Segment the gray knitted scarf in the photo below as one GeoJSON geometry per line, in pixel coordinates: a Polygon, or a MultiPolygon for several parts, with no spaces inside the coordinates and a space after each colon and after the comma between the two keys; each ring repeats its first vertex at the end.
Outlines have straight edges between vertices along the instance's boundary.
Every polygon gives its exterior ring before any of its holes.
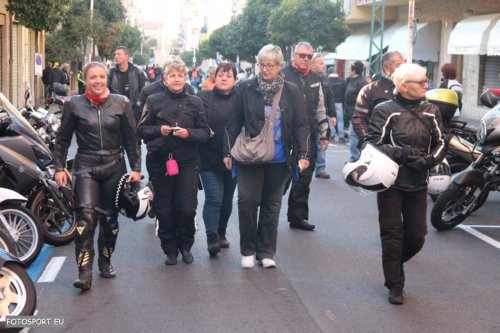
{"type": "Polygon", "coordinates": [[[283,74],[279,73],[275,80],[271,83],[265,82],[259,72],[257,76],[258,84],[258,89],[262,94],[264,98],[264,101],[266,105],[272,105],[273,100],[274,96],[279,89],[283,86],[284,82],[283,74]]]}

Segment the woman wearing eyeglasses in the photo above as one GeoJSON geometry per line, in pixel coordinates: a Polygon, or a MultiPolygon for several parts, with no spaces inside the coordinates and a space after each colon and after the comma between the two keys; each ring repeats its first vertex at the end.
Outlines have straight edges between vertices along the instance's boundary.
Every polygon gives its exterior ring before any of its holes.
{"type": "Polygon", "coordinates": [[[244,125],[247,134],[253,137],[260,133],[266,120],[270,115],[274,97],[281,89],[281,97],[277,108],[274,126],[274,158],[270,162],[248,165],[236,164],[238,195],[238,209],[239,217],[241,264],[243,268],[253,268],[256,260],[265,268],[276,267],[274,257],[276,250],[278,222],[284,188],[292,165],[304,171],[309,165],[309,148],[310,143],[308,122],[304,110],[305,106],[299,90],[295,84],[285,81],[280,73],[283,57],[280,47],[268,44],[259,51],[258,58],[260,71],[256,78],[243,82],[239,88],[226,129],[224,144],[224,163],[229,170],[233,168],[230,150],[244,125]]]}
{"type": "Polygon", "coordinates": [[[402,304],[405,279],[403,264],[419,252],[424,243],[426,233],[427,181],[428,171],[442,160],[446,152],[442,131],[441,116],[437,106],[426,101],[425,93],[428,88],[428,81],[426,77],[426,69],[416,64],[402,64],[392,76],[396,91],[394,99],[378,104],[375,108],[369,123],[367,141],[375,145],[401,166],[394,185],[387,190],[377,194],[377,202],[379,213],[380,236],[382,243],[382,257],[385,285],[389,290],[388,301],[393,304],[402,304]]]}

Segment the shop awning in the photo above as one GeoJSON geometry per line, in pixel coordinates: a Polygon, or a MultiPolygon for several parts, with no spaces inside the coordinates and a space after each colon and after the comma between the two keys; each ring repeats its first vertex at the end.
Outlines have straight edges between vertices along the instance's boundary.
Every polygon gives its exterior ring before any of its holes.
{"type": "MultiPolygon", "coordinates": [[[[430,23],[418,23],[416,27],[417,31],[417,37],[415,45],[413,47],[413,60],[429,61],[438,62],[438,56],[440,44],[440,22],[432,22],[430,23]]],[[[398,21],[387,28],[384,33],[383,41],[383,45],[387,47],[387,51],[399,51],[405,58],[406,56],[408,44],[408,23],[403,21],[398,21]]]]}
{"type": "Polygon", "coordinates": [[[370,25],[363,25],[353,31],[351,35],[347,37],[344,42],[337,46],[335,56],[336,59],[354,60],[360,60],[365,61],[369,58],[370,35],[370,25]]]}
{"type": "Polygon", "coordinates": [[[495,14],[492,14],[468,17],[458,22],[451,33],[448,45],[448,54],[454,54],[479,55],[483,55],[487,53],[487,45],[490,32],[495,25],[500,16],[500,12],[495,14]]]}
{"type": "Polygon", "coordinates": [[[495,25],[491,30],[489,34],[489,36],[487,44],[487,55],[492,56],[499,56],[500,54],[500,19],[498,19],[495,25]]]}
{"type": "MultiPolygon", "coordinates": [[[[440,22],[433,22],[431,23],[417,23],[417,40],[413,50],[413,59],[417,60],[437,62],[440,42],[440,22]]],[[[367,61],[369,57],[370,35],[370,25],[358,27],[342,44],[337,47],[337,51],[334,55],[336,59],[357,60],[367,61]]],[[[384,32],[383,41],[384,51],[398,51],[405,56],[407,51],[408,31],[407,21],[399,21],[388,25],[384,32]]]]}

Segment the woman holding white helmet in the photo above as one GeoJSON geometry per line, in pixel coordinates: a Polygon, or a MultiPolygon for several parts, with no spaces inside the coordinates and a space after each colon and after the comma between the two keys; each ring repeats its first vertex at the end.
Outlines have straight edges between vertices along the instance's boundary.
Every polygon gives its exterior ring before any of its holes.
{"type": "Polygon", "coordinates": [[[442,133],[442,123],[438,107],[425,100],[425,93],[428,88],[426,69],[416,64],[402,64],[394,73],[392,78],[396,88],[395,99],[379,104],[374,110],[368,129],[367,141],[375,145],[400,166],[394,185],[382,192],[377,193],[377,202],[379,213],[380,236],[382,243],[382,256],[385,285],[389,290],[388,301],[393,304],[402,304],[405,278],[402,265],[419,252],[423,245],[426,232],[427,184],[426,180],[429,170],[441,161],[445,154],[445,145],[442,133]]]}

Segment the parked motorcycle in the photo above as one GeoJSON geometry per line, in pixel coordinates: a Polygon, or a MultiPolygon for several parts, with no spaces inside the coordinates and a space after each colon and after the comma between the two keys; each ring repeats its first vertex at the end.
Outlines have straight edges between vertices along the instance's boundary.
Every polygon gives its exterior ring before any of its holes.
{"type": "Polygon", "coordinates": [[[475,161],[471,163],[469,167],[463,171],[456,174],[452,177],[452,182],[445,191],[440,194],[435,203],[431,212],[431,223],[438,230],[448,230],[463,222],[473,211],[478,209],[486,200],[490,191],[500,190],[500,171],[498,170],[500,165],[500,105],[496,106],[497,102],[496,97],[489,91],[485,91],[481,96],[481,102],[492,109],[484,115],[481,121],[477,136],[480,154],[475,161]]]}
{"type": "MultiPolygon", "coordinates": [[[[0,186],[15,190],[29,199],[28,208],[40,219],[46,242],[53,245],[63,245],[72,241],[76,227],[76,222],[73,216],[74,201],[71,184],[67,187],[59,187],[52,178],[55,171],[51,165],[53,160],[51,152],[35,131],[8,100],[4,95],[0,93],[0,100],[3,107],[0,119],[0,186]]],[[[68,170],[68,179],[72,180],[68,170]]]]}
{"type": "Polygon", "coordinates": [[[61,110],[54,112],[50,112],[42,108],[35,109],[31,103],[31,90],[29,86],[25,93],[25,107],[18,111],[26,118],[28,122],[35,130],[52,152],[54,150],[55,144],[55,139],[61,123],[61,119],[62,115],[61,110]]]}
{"type": "Polygon", "coordinates": [[[16,257],[0,248],[0,330],[6,330],[6,316],[22,316],[33,315],[35,311],[37,302],[37,296],[35,287],[33,282],[30,278],[21,262],[16,257]]]}
{"type": "Polygon", "coordinates": [[[23,264],[28,265],[32,263],[39,254],[43,245],[43,234],[41,228],[37,219],[30,210],[23,206],[27,201],[27,199],[15,191],[0,187],[0,229],[4,234],[6,240],[4,243],[8,247],[11,242],[13,246],[13,250],[9,251],[18,257],[23,264]]]}

